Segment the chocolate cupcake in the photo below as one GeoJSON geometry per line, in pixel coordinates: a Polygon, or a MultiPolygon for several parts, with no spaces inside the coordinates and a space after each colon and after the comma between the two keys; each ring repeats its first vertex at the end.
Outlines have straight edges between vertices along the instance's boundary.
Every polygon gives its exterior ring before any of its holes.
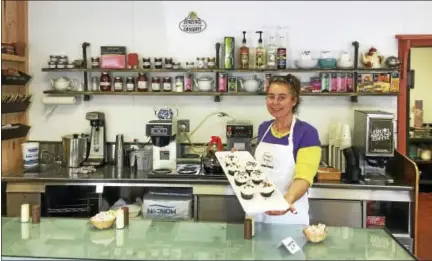
{"type": "Polygon", "coordinates": [[[247,161],[245,165],[245,168],[246,172],[250,174],[253,170],[257,170],[260,167],[258,162],[254,161],[247,161]]]}
{"type": "Polygon", "coordinates": [[[271,183],[267,182],[263,182],[263,184],[260,190],[260,194],[264,197],[270,197],[273,193],[275,189],[273,185],[271,183]]]}
{"type": "Polygon", "coordinates": [[[260,184],[264,179],[264,174],[259,170],[253,170],[250,175],[251,175],[252,182],[255,184],[260,184]]]}
{"type": "Polygon", "coordinates": [[[225,162],[226,166],[234,165],[238,164],[239,160],[237,156],[233,154],[228,154],[230,155],[225,156],[225,162]]]}
{"type": "Polygon", "coordinates": [[[235,173],[239,172],[239,167],[237,165],[231,164],[233,165],[229,165],[227,168],[229,176],[230,175],[235,175],[235,173]]]}
{"type": "Polygon", "coordinates": [[[240,190],[241,196],[243,199],[248,200],[252,199],[255,191],[254,191],[255,189],[253,185],[251,184],[246,184],[242,186],[240,190]]]}
{"type": "Polygon", "coordinates": [[[249,181],[250,178],[248,174],[244,172],[238,172],[240,173],[236,173],[234,177],[235,181],[235,183],[237,186],[241,186],[245,184],[249,181]]]}

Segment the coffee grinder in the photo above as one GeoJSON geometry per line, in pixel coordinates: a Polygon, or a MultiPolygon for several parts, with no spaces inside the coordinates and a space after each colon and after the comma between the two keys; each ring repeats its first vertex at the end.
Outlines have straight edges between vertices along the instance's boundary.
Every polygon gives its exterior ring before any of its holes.
{"type": "Polygon", "coordinates": [[[363,174],[364,181],[369,184],[390,184],[395,182],[386,172],[386,166],[388,161],[394,157],[395,142],[394,131],[395,122],[393,113],[391,113],[380,111],[366,111],[356,110],[354,117],[354,126],[353,149],[357,156],[360,168],[363,174]]]}
{"type": "Polygon", "coordinates": [[[105,121],[105,117],[104,113],[100,112],[88,112],[86,115],[86,119],[90,121],[91,129],[90,142],[89,155],[87,159],[83,164],[85,166],[92,166],[97,167],[102,165],[106,162],[105,158],[107,154],[106,137],[105,121]]]}
{"type": "Polygon", "coordinates": [[[177,145],[176,141],[177,121],[170,119],[162,120],[153,120],[149,121],[146,125],[146,136],[151,137],[153,148],[153,173],[158,174],[167,174],[176,171],[177,164],[176,163],[176,152],[177,150],[176,145],[177,145]]]}
{"type": "Polygon", "coordinates": [[[253,124],[249,121],[244,120],[244,121],[235,120],[227,121],[226,129],[226,133],[228,150],[230,150],[234,147],[240,151],[248,151],[252,154],[252,147],[251,143],[253,136],[253,124]]]}

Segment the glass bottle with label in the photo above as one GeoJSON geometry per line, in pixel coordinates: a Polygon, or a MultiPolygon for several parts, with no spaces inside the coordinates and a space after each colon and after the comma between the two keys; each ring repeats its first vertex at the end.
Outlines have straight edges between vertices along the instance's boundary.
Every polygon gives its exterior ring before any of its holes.
{"type": "Polygon", "coordinates": [[[114,79],[114,91],[118,92],[123,91],[123,78],[119,76],[116,76],[114,79]]]}
{"type": "Polygon", "coordinates": [[[148,79],[145,73],[138,73],[138,76],[136,80],[137,84],[137,91],[141,91],[143,92],[148,91],[148,79]]]}
{"type": "Polygon", "coordinates": [[[103,91],[110,91],[112,90],[111,79],[110,74],[109,76],[108,72],[102,72],[101,76],[100,77],[100,90],[103,91]]]}
{"type": "Polygon", "coordinates": [[[164,77],[163,84],[163,91],[168,92],[172,91],[172,82],[171,77],[164,77]]]}
{"type": "Polygon", "coordinates": [[[285,38],[282,34],[280,37],[280,39],[279,46],[277,50],[277,69],[286,69],[286,61],[287,57],[286,55],[287,51],[285,45],[285,38]]]}
{"type": "Polygon", "coordinates": [[[135,86],[134,77],[130,76],[128,78],[127,76],[126,85],[126,89],[128,92],[132,92],[135,91],[135,86]]]}
{"type": "Polygon", "coordinates": [[[271,35],[269,39],[269,43],[267,47],[267,68],[272,69],[276,69],[277,63],[277,50],[275,36],[271,35]]]}
{"type": "Polygon", "coordinates": [[[246,31],[243,31],[243,37],[242,44],[243,44],[241,48],[240,49],[240,63],[241,69],[248,69],[249,67],[249,49],[247,45],[247,42],[245,37],[246,31]]]}
{"type": "Polygon", "coordinates": [[[159,77],[152,77],[152,92],[160,92],[161,90],[161,81],[159,77]]]}
{"type": "Polygon", "coordinates": [[[265,49],[263,45],[262,36],[263,31],[257,31],[256,33],[260,35],[259,37],[257,49],[256,47],[256,69],[265,69],[266,64],[265,59],[265,49]]]}

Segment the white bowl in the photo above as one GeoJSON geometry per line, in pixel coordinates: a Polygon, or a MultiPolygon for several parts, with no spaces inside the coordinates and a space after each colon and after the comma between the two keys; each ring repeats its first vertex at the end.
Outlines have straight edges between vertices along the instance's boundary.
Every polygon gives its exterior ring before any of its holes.
{"type": "Polygon", "coordinates": [[[129,210],[129,217],[132,218],[139,216],[141,209],[141,205],[135,204],[131,204],[127,205],[127,206],[129,210]]]}
{"type": "Polygon", "coordinates": [[[312,60],[296,60],[295,63],[297,68],[304,69],[309,69],[317,67],[318,63],[318,60],[314,59],[310,59],[312,60]]]}
{"type": "Polygon", "coordinates": [[[344,61],[338,60],[337,63],[337,67],[343,69],[348,69],[353,68],[354,62],[352,60],[344,61]]]}

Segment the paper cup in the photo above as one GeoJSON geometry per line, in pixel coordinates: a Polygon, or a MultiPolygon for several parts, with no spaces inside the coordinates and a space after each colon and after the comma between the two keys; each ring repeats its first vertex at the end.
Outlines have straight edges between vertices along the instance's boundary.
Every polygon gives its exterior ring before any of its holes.
{"type": "Polygon", "coordinates": [[[33,167],[38,165],[39,159],[39,143],[35,142],[29,142],[21,144],[24,168],[28,168],[33,167]]]}

